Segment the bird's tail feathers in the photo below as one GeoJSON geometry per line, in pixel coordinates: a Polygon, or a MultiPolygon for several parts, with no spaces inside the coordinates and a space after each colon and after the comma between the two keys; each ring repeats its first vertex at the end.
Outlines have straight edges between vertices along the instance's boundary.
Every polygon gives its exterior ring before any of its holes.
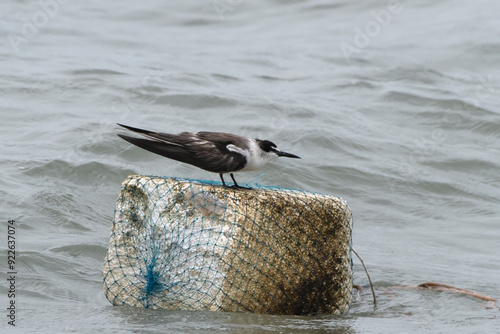
{"type": "Polygon", "coordinates": [[[147,130],[136,128],[118,123],[116,124],[126,129],[143,135],[149,138],[156,140],[162,141],[168,144],[181,146],[183,144],[180,144],[175,141],[175,137],[177,137],[177,135],[172,134],[155,132],[147,130]]]}
{"type": "Polygon", "coordinates": [[[165,157],[186,163],[191,164],[195,164],[191,154],[183,147],[178,145],[165,143],[166,142],[153,140],[132,137],[120,134],[118,134],[119,137],[127,141],[132,144],[151,152],[161,155],[165,157]]]}

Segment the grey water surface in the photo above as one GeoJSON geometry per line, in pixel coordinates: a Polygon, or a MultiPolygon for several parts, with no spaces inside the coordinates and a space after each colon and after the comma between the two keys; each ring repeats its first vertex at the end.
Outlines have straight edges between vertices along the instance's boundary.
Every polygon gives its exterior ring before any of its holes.
{"type": "Polygon", "coordinates": [[[400,288],[430,281],[449,284],[500,299],[500,2],[491,0],[375,1],[320,0],[286,1],[282,0],[140,1],[3,0],[0,4],[2,14],[0,53],[0,175],[1,249],[7,250],[8,220],[15,220],[16,256],[16,328],[8,324],[8,252],[0,253],[0,329],[2,333],[493,333],[500,332],[499,305],[456,293],[400,288]],[[238,182],[272,185],[331,194],[346,199],[354,215],[353,244],[370,271],[378,297],[377,307],[373,307],[366,277],[358,260],[354,260],[355,282],[366,289],[356,293],[348,315],[281,316],[231,313],[148,310],[113,306],[103,297],[102,270],[115,203],[122,181],[130,174],[149,174],[217,180],[219,176],[136,149],[117,137],[116,122],[167,132],[207,130],[223,131],[272,140],[284,150],[302,156],[302,160],[280,159],[259,171],[238,175],[238,182]]]}

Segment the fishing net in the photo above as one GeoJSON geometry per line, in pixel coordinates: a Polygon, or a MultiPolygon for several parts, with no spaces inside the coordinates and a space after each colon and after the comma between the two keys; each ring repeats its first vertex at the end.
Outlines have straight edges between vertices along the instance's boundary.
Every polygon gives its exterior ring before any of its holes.
{"type": "Polygon", "coordinates": [[[352,283],[351,237],[352,221],[348,205],[341,199],[332,196],[274,187],[252,185],[252,190],[223,188],[218,182],[133,175],[124,180],[117,202],[104,269],[104,288],[107,299],[114,305],[128,305],[138,307],[189,310],[236,311],[276,314],[309,314],[316,313],[339,314],[347,312],[351,301],[352,283]]]}

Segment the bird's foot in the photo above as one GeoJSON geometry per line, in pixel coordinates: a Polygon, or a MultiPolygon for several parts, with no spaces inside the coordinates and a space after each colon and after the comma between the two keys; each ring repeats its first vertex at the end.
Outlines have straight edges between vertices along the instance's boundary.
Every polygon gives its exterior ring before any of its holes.
{"type": "Polygon", "coordinates": [[[240,186],[236,184],[237,185],[227,186],[225,187],[228,188],[237,190],[238,189],[250,190],[253,188],[240,186]]]}
{"type": "Polygon", "coordinates": [[[230,173],[230,175],[233,181],[233,186],[227,186],[224,180],[223,175],[222,173],[219,173],[223,186],[227,188],[236,189],[243,189],[250,190],[253,188],[239,186],[234,177],[233,173],[230,173]]]}

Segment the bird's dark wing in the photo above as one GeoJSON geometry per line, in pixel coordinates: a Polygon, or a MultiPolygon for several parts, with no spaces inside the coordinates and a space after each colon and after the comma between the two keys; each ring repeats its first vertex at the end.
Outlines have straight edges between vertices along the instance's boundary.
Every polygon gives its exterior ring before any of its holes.
{"type": "Polygon", "coordinates": [[[227,145],[231,144],[246,147],[246,138],[226,133],[200,132],[196,134],[188,132],[184,132],[175,135],[171,134],[154,132],[119,124],[117,124],[127,129],[145,136],[150,139],[137,138],[119,134],[121,138],[137,146],[149,151],[171,159],[190,164],[211,172],[221,173],[232,172],[242,169],[246,163],[246,157],[236,152],[227,149],[227,145]]]}
{"type": "Polygon", "coordinates": [[[234,172],[243,168],[246,164],[246,157],[238,153],[228,150],[225,145],[208,141],[201,140],[190,143],[187,148],[191,153],[194,160],[192,164],[198,167],[209,171],[219,173],[234,172]]]}
{"type": "Polygon", "coordinates": [[[233,150],[228,150],[227,145],[233,145],[244,149],[248,149],[247,138],[227,133],[215,132],[198,132],[195,136],[197,140],[189,146],[192,145],[202,149],[196,149],[194,153],[196,154],[197,160],[205,162],[203,164],[210,166],[211,169],[205,169],[218,172],[232,172],[237,171],[245,167],[247,161],[245,156],[233,150]]]}

